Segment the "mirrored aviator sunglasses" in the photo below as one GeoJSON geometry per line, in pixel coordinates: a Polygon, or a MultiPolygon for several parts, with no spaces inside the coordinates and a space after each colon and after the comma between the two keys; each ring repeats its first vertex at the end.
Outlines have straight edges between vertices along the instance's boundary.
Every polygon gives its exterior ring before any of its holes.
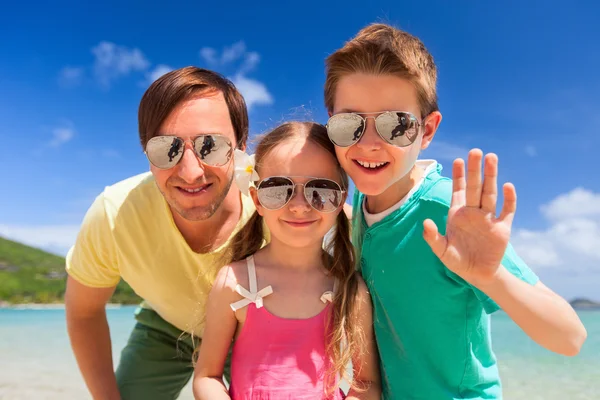
{"type": "Polygon", "coordinates": [[[370,118],[374,118],[376,131],[382,139],[393,146],[402,147],[406,147],[414,143],[418,135],[422,122],[417,119],[412,113],[400,111],[387,111],[381,113],[375,117],[371,116],[363,117],[363,115],[376,113],[342,113],[331,116],[326,125],[329,138],[336,146],[343,147],[348,147],[353,145],[358,142],[365,132],[366,126],[366,120],[370,118]]]}
{"type": "Polygon", "coordinates": [[[296,186],[303,186],[303,191],[304,197],[311,207],[320,212],[326,213],[335,211],[342,203],[344,199],[344,191],[337,182],[323,178],[312,178],[304,183],[296,183],[289,177],[277,176],[267,178],[261,181],[257,185],[257,196],[261,205],[267,209],[272,210],[277,210],[283,208],[294,196],[296,186]]]}
{"type": "MultiPolygon", "coordinates": [[[[151,138],[146,145],[145,153],[151,164],[160,169],[169,169],[177,165],[182,158],[185,148],[185,140],[179,137],[170,135],[162,135],[151,138]]],[[[233,150],[231,142],[227,137],[220,135],[199,135],[192,139],[194,151],[201,162],[209,166],[221,166],[227,164],[232,156],[233,150]]]]}

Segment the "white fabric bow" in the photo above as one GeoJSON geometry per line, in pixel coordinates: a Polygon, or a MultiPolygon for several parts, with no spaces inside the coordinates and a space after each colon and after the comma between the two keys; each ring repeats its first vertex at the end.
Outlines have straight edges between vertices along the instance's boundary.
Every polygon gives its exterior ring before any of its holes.
{"type": "Polygon", "coordinates": [[[328,302],[326,301],[333,302],[333,292],[331,291],[325,291],[327,292],[323,293],[320,299],[323,303],[324,303],[328,302]]]}
{"type": "Polygon", "coordinates": [[[245,298],[229,305],[234,312],[250,304],[251,303],[255,303],[257,309],[263,307],[263,298],[268,295],[273,293],[272,287],[270,285],[266,287],[255,293],[252,293],[238,284],[235,288],[236,292],[243,296],[245,298]]]}

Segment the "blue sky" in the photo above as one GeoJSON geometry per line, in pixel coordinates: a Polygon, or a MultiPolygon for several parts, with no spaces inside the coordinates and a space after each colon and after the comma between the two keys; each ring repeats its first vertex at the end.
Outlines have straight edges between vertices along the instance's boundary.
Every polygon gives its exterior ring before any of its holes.
{"type": "Polygon", "coordinates": [[[300,2],[262,6],[249,2],[180,3],[160,6],[142,2],[69,2],[9,3],[0,14],[0,120],[1,159],[0,234],[64,254],[72,242],[86,209],[104,186],[149,169],[137,136],[137,109],[141,96],[153,78],[170,69],[193,65],[215,69],[236,81],[250,106],[251,134],[260,133],[288,119],[310,119],[325,123],[327,115],[323,105],[324,59],[365,25],[377,21],[390,22],[421,38],[434,57],[438,68],[438,91],[443,120],[432,146],[422,158],[436,158],[449,174],[451,161],[476,146],[500,156],[500,180],[516,184],[519,200],[513,236],[513,245],[547,284],[565,296],[587,295],[600,300],[600,180],[593,169],[600,146],[600,51],[600,28],[594,17],[600,15],[600,5],[551,1],[462,3],[431,0],[425,8],[422,2],[300,2]]]}

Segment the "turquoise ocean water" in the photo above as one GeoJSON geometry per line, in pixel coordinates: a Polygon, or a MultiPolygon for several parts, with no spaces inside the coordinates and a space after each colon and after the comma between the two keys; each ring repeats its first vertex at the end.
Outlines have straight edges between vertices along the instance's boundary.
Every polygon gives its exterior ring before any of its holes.
{"type": "MultiPolygon", "coordinates": [[[[66,331],[64,309],[0,309],[0,400],[43,399],[89,399],[70,348],[66,331]]],[[[497,354],[504,387],[504,398],[511,400],[600,400],[600,311],[581,311],[580,315],[588,331],[588,338],[580,354],[572,359],[557,355],[543,349],[532,341],[503,313],[497,313],[492,320],[493,344],[497,354]]],[[[115,363],[134,323],[133,316],[134,307],[122,307],[108,310],[115,363]]],[[[184,390],[180,399],[193,399],[189,385],[184,390]]]]}

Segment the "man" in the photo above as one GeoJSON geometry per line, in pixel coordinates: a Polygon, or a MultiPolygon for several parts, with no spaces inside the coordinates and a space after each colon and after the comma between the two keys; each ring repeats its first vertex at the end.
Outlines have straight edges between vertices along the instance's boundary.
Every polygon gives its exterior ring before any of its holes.
{"type": "Polygon", "coordinates": [[[193,374],[192,357],[195,343],[189,338],[180,341],[182,334],[191,333],[201,336],[206,298],[215,275],[222,263],[228,241],[255,211],[250,197],[242,195],[233,183],[233,154],[235,148],[245,149],[248,132],[248,118],[245,102],[233,84],[215,72],[193,67],[186,67],[166,74],[151,85],[142,98],[139,109],[139,132],[141,144],[150,163],[150,172],[135,176],[108,187],[97,197],[86,215],[76,242],[67,257],[68,282],[65,297],[68,330],[73,350],[83,377],[93,397],[100,399],[175,399],[193,374]],[[113,368],[111,346],[105,306],[122,277],[144,301],[136,313],[137,323],[122,354],[116,373],[113,368]]]}

